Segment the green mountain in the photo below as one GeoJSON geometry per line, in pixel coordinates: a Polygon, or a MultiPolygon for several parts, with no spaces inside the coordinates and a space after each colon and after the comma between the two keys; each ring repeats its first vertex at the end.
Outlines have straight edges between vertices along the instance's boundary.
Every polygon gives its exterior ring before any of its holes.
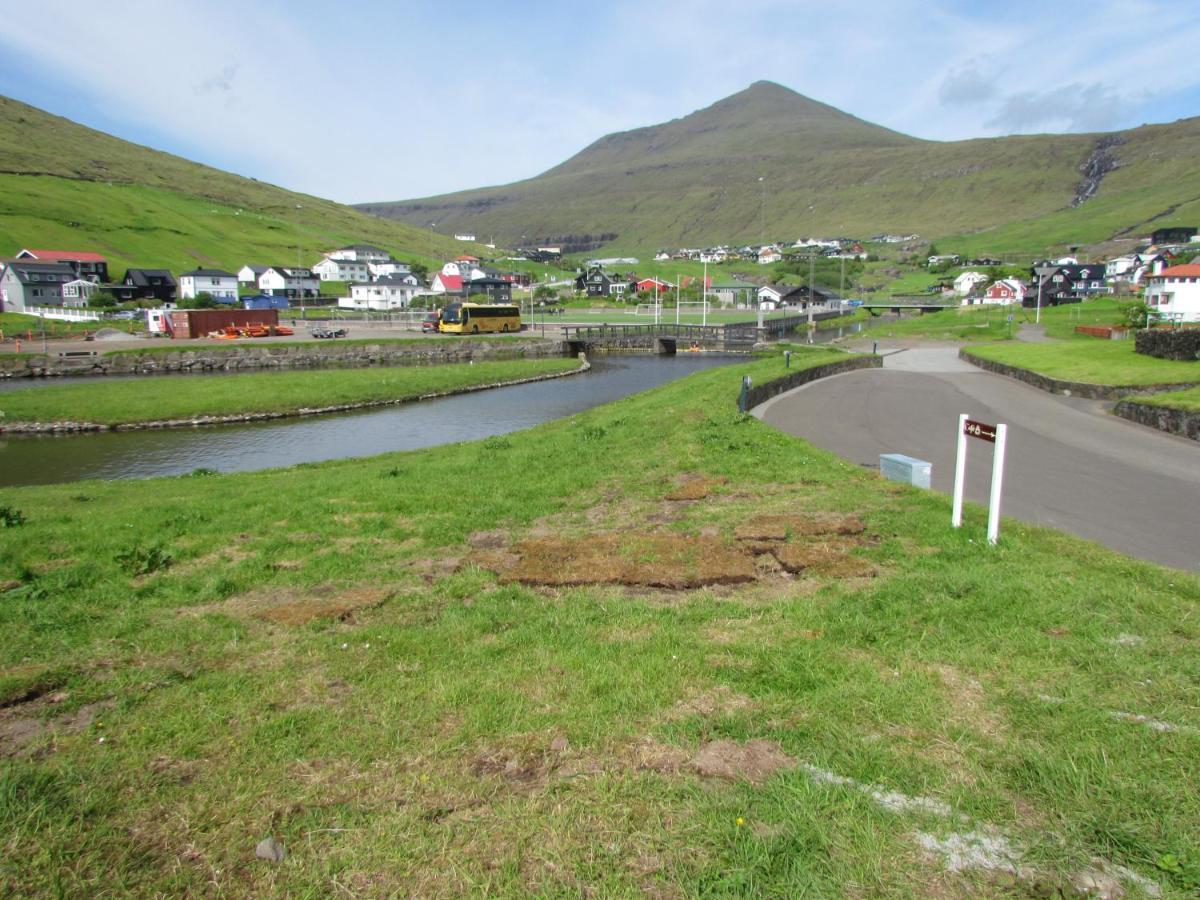
{"type": "Polygon", "coordinates": [[[0,258],[11,256],[24,247],[90,250],[106,254],[114,278],[128,265],[169,268],[177,273],[200,265],[234,270],[247,263],[312,265],[324,251],[353,243],[372,243],[410,261],[429,261],[464,252],[464,244],[424,229],[368,215],[348,206],[241,177],[112,137],[11,99],[0,97],[0,258]]]}
{"type": "Polygon", "coordinates": [[[707,108],[668,123],[605,136],[560,165],[532,179],[506,185],[400,202],[360,204],[362,210],[411,224],[435,220],[446,227],[496,235],[503,244],[564,243],[575,249],[646,250],[658,247],[750,242],[822,234],[866,236],[881,232],[917,232],[924,237],[989,252],[1037,252],[1056,244],[1093,244],[1166,224],[1200,224],[1200,118],[1109,134],[1035,135],[952,142],[923,141],[874,125],[769,82],[760,82],[707,108]]]}

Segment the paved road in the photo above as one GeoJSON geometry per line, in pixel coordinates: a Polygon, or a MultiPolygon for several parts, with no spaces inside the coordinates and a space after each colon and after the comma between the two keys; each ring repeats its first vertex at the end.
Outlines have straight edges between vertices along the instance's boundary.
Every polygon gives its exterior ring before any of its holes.
{"type": "MultiPolygon", "coordinates": [[[[957,359],[957,348],[914,348],[891,352],[881,347],[885,364],[883,370],[864,370],[826,379],[775,398],[753,411],[764,421],[860,464],[877,466],[879,453],[900,452],[933,462],[933,489],[952,492],[957,418],[960,412],[982,421],[1009,423],[1008,456],[1002,511],[1004,515],[1065,530],[1129,554],[1174,567],[1200,570],[1200,445],[1109,416],[1101,403],[1057,397],[1008,378],[985,373],[957,359]]],[[[967,499],[986,505],[991,463],[991,446],[970,440],[967,499]]]]}

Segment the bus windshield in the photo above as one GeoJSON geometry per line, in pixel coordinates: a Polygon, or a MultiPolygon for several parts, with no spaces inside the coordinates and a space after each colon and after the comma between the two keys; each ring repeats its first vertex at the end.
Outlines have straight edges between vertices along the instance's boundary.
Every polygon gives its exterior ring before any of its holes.
{"type": "Polygon", "coordinates": [[[448,304],[442,311],[441,316],[442,322],[455,323],[460,321],[461,304],[448,304]]]}

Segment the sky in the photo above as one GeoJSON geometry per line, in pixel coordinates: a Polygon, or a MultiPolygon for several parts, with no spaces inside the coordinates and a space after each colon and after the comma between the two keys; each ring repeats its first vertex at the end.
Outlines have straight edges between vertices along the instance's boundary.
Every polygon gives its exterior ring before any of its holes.
{"type": "Polygon", "coordinates": [[[348,203],[409,199],[530,178],[560,163],[606,134],[680,118],[765,79],[894,130],[928,139],[952,140],[1020,133],[1112,130],[1200,115],[1200,20],[1194,0],[1005,0],[860,0],[852,4],[750,0],[594,0],[590,3],[345,0],[39,0],[37,5],[0,0],[0,93],[116,136],[283,187],[348,203]]]}

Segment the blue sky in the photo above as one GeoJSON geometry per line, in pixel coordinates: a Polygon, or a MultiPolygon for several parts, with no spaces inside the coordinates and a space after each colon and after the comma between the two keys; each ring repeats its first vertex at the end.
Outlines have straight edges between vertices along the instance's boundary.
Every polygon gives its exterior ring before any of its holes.
{"type": "Polygon", "coordinates": [[[1200,19],[1191,0],[955,2],[951,0],[865,0],[852,4],[743,0],[738,4],[700,0],[478,3],[280,0],[40,0],[36,7],[0,0],[0,92],[120,137],[286,187],[346,202],[403,199],[531,178],[608,133],[676,119],[766,78],[873,122],[927,139],[952,140],[1015,133],[1110,130],[1200,115],[1200,19]]]}

